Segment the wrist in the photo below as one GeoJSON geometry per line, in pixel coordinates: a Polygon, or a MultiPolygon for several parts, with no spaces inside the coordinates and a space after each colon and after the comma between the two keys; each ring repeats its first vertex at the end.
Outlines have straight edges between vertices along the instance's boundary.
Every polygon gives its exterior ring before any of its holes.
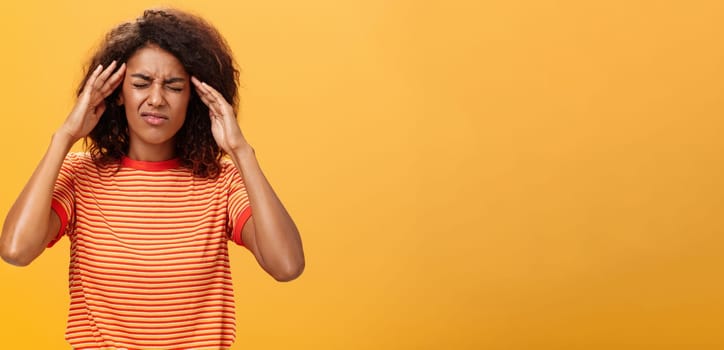
{"type": "Polygon", "coordinates": [[[227,153],[233,157],[235,155],[243,155],[254,154],[254,151],[250,144],[243,138],[235,142],[230,143],[227,153]]]}
{"type": "Polygon", "coordinates": [[[78,140],[67,133],[61,130],[57,130],[53,135],[51,141],[51,146],[59,147],[63,149],[67,152],[78,140]]]}
{"type": "Polygon", "coordinates": [[[244,161],[250,159],[255,159],[255,152],[252,146],[246,143],[234,148],[229,154],[230,158],[231,157],[233,162],[238,165],[244,161]]]}

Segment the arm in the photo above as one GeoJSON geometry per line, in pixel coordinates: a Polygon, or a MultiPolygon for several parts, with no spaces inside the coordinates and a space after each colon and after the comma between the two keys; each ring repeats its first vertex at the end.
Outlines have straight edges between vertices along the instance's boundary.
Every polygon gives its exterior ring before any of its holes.
{"type": "Polygon", "coordinates": [[[261,169],[250,145],[246,144],[231,154],[232,160],[243,176],[252,209],[252,216],[245,225],[242,231],[242,238],[244,243],[254,254],[261,266],[278,281],[289,281],[299,276],[304,268],[304,257],[300,235],[292,219],[266,179],[261,169]]]}
{"type": "Polygon", "coordinates": [[[262,172],[253,150],[244,137],[236,121],[233,109],[218,91],[194,78],[191,78],[200,97],[209,108],[212,122],[212,133],[219,146],[231,156],[233,162],[243,177],[252,209],[252,216],[245,225],[242,232],[242,241],[252,252],[262,268],[278,281],[289,281],[298,277],[303,271],[305,262],[301,239],[295,224],[262,172]]]}
{"type": "Polygon", "coordinates": [[[60,220],[55,212],[51,210],[51,203],[53,188],[65,156],[73,143],[66,137],[56,133],[52,139],[50,146],[28,182],[7,214],[0,238],[0,254],[5,261],[13,265],[22,266],[27,265],[43,252],[45,248],[58,232],[60,228],[60,220]]]}
{"type": "Polygon", "coordinates": [[[105,109],[104,99],[116,88],[122,79],[124,64],[111,76],[116,66],[114,61],[104,71],[102,66],[97,67],[87,80],[75,106],[62,126],[54,135],[49,148],[5,218],[0,239],[0,256],[7,262],[14,265],[23,266],[27,265],[40,255],[48,244],[57,234],[61,226],[60,219],[51,208],[53,189],[65,156],[75,142],[89,133],[97,123],[105,109]]]}

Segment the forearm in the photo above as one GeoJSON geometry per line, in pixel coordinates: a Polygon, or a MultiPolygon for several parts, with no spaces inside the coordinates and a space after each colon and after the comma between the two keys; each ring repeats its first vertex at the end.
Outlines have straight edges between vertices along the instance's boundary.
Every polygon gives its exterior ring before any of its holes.
{"type": "Polygon", "coordinates": [[[303,250],[300,236],[296,226],[262,172],[252,148],[246,141],[237,122],[234,109],[217,90],[193,76],[191,79],[199,96],[209,109],[209,115],[211,119],[211,130],[217,144],[230,155],[236,167],[242,175],[251,206],[252,216],[242,230],[242,240],[253,253],[263,268],[276,279],[282,281],[292,280],[301,274],[305,266],[303,250]]]}
{"type": "Polygon", "coordinates": [[[57,133],[53,137],[47,151],[27,183],[6,216],[0,238],[0,253],[3,259],[14,265],[26,265],[38,256],[44,250],[51,227],[51,202],[54,185],[65,157],[73,143],[71,139],[63,133],[57,133]]]}
{"type": "Polygon", "coordinates": [[[262,171],[251,146],[246,144],[231,153],[232,160],[243,176],[252,209],[255,241],[264,267],[269,273],[275,276],[295,276],[301,273],[304,267],[304,255],[300,236],[297,228],[292,219],[275,193],[262,171]]]}

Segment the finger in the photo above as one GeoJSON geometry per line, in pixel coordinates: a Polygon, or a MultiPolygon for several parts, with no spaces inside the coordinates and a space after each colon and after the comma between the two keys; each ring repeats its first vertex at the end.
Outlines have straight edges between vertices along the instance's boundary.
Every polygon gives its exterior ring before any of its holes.
{"type": "Polygon", "coordinates": [[[208,97],[212,102],[214,104],[215,108],[219,115],[229,115],[233,114],[232,108],[228,102],[223,95],[215,89],[202,81],[201,85],[205,88],[208,93],[208,97]]]}
{"type": "Polygon", "coordinates": [[[114,70],[116,66],[117,63],[114,59],[109,66],[105,68],[102,72],[98,77],[94,85],[99,91],[103,86],[108,78],[114,70]]]}
{"type": "Polygon", "coordinates": [[[88,96],[87,100],[89,101],[91,106],[95,106],[98,102],[98,98],[97,93],[101,88],[106,76],[106,72],[111,69],[116,65],[114,60],[109,66],[104,69],[101,63],[89,78],[84,89],[84,93],[88,96]]]}
{"type": "Polygon", "coordinates": [[[213,101],[211,101],[208,97],[208,96],[204,91],[197,87],[196,88],[197,93],[204,104],[211,110],[214,108],[213,101]]]}
{"type": "Polygon", "coordinates": [[[217,90],[205,83],[201,83],[209,89],[211,94],[214,98],[219,108],[222,115],[226,115],[235,118],[235,113],[233,108],[227,99],[217,90]]]}
{"type": "Polygon", "coordinates": [[[191,76],[191,82],[196,86],[201,86],[201,82],[194,76],[191,76]]]}
{"type": "Polygon", "coordinates": [[[111,74],[115,68],[117,63],[114,59],[107,68],[105,68],[98,76],[95,81],[93,85],[92,97],[93,105],[96,105],[101,102],[104,97],[105,99],[105,92],[106,82],[111,74]]]}
{"type": "Polygon", "coordinates": [[[200,80],[198,80],[195,76],[191,76],[191,81],[194,86],[199,94],[199,95],[206,94],[206,92],[202,85],[200,80]]]}
{"type": "Polygon", "coordinates": [[[104,98],[111,94],[120,84],[122,82],[125,75],[125,71],[126,67],[125,63],[123,63],[113,75],[110,76],[104,85],[103,94],[104,98]]]}
{"type": "Polygon", "coordinates": [[[204,82],[201,82],[201,84],[209,94],[211,99],[218,103],[225,102],[226,102],[225,98],[215,89],[209,85],[204,82]]]}
{"type": "Polygon", "coordinates": [[[103,67],[99,64],[96,68],[91,74],[86,81],[83,89],[82,93],[86,94],[90,93],[91,88],[93,84],[94,84],[97,77],[100,73],[103,67]]]}
{"type": "Polygon", "coordinates": [[[192,77],[191,79],[195,86],[197,91],[198,92],[200,97],[208,102],[212,102],[210,92],[204,84],[196,78],[192,77]]]}
{"type": "Polygon", "coordinates": [[[125,75],[126,66],[124,62],[116,71],[116,72],[107,79],[105,83],[100,90],[98,94],[94,94],[92,102],[93,105],[96,105],[111,94],[122,82],[125,75]]]}
{"type": "Polygon", "coordinates": [[[199,96],[204,102],[207,105],[212,102],[209,98],[210,97],[209,93],[205,90],[201,84],[195,84],[195,88],[199,96]]]}
{"type": "Polygon", "coordinates": [[[191,79],[195,86],[197,93],[201,99],[204,104],[211,110],[211,109],[215,108],[214,103],[214,99],[213,101],[212,96],[210,93],[199,80],[194,77],[191,78],[193,79],[191,79]]]}
{"type": "Polygon", "coordinates": [[[78,98],[78,104],[86,106],[96,104],[90,102],[93,100],[92,95],[93,88],[93,84],[98,76],[102,70],[102,65],[98,65],[94,71],[90,75],[85,82],[84,87],[80,94],[78,98]]]}
{"type": "Polygon", "coordinates": [[[204,82],[200,81],[192,76],[192,80],[196,86],[202,101],[210,108],[210,117],[219,117],[227,115],[232,116],[234,113],[232,108],[223,96],[214,88],[204,82]]]}
{"type": "Polygon", "coordinates": [[[202,91],[204,93],[202,93],[209,101],[213,102],[217,102],[217,95],[214,94],[214,89],[209,85],[205,83],[200,81],[194,77],[192,77],[193,80],[198,89],[202,91]]]}

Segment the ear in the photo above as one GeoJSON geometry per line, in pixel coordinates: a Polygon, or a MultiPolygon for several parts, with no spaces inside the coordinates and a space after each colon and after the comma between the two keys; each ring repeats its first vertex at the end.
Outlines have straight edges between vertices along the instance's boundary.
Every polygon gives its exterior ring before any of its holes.
{"type": "Polygon", "coordinates": [[[117,101],[117,105],[120,106],[124,104],[123,94],[119,94],[116,103],[117,101]]]}

